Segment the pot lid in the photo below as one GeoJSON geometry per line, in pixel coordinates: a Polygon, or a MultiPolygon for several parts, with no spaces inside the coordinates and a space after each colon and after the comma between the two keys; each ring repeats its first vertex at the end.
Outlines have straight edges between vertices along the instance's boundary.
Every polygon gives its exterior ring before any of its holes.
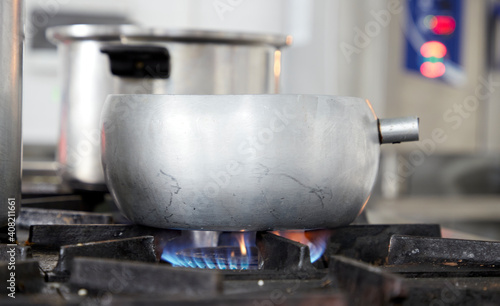
{"type": "Polygon", "coordinates": [[[162,29],[160,28],[148,28],[132,25],[96,25],[78,24],[76,25],[59,26],[48,28],[46,32],[46,36],[51,42],[55,44],[66,41],[85,40],[110,41],[117,40],[123,41],[126,40],[141,41],[145,40],[152,41],[170,41],[192,43],[209,43],[232,44],[259,45],[271,45],[279,47],[290,45],[292,41],[292,37],[283,35],[246,33],[215,31],[197,30],[162,29]]]}

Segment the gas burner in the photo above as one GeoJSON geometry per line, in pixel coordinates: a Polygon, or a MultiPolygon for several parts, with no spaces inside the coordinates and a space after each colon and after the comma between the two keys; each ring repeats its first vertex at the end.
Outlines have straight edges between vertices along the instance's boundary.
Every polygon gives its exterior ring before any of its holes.
{"type": "Polygon", "coordinates": [[[226,269],[235,270],[258,269],[258,252],[257,248],[253,247],[243,250],[239,247],[211,247],[209,248],[202,248],[186,249],[176,253],[177,256],[180,260],[179,266],[213,269],[220,269],[224,270],[226,269]]]}
{"type": "MultiPolygon", "coordinates": [[[[440,226],[429,224],[395,225],[354,225],[321,231],[289,234],[281,232],[227,233],[193,232],[161,229],[125,224],[80,224],[86,222],[114,222],[109,214],[91,213],[90,218],[82,212],[68,211],[56,211],[39,207],[21,212],[21,224],[30,231],[18,228],[18,241],[29,240],[15,247],[17,303],[124,305],[135,305],[139,303],[197,305],[247,305],[283,303],[294,305],[313,304],[344,305],[381,305],[395,303],[404,305],[425,304],[451,304],[456,305],[500,303],[500,242],[493,242],[442,238],[440,226]],[[165,254],[173,254],[182,260],[184,267],[166,262],[165,254]],[[312,260],[311,249],[322,244],[324,240],[324,250],[317,260],[312,260]]],[[[0,245],[0,257],[3,275],[7,278],[10,245],[0,245]]]]}

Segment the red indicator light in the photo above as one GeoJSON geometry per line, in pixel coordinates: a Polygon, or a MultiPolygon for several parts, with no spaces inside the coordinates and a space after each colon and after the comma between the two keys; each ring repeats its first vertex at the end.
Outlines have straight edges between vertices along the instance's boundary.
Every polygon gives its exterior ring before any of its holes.
{"type": "Polygon", "coordinates": [[[441,62],[425,62],[421,65],[420,70],[422,75],[428,78],[435,78],[443,76],[446,70],[445,65],[441,62]]]}
{"type": "Polygon", "coordinates": [[[446,46],[442,43],[437,41],[431,41],[423,44],[420,49],[420,52],[423,57],[428,58],[434,57],[437,58],[442,58],[446,55],[447,51],[447,50],[446,46]]]}
{"type": "Polygon", "coordinates": [[[450,16],[434,16],[430,19],[429,23],[429,27],[431,31],[435,34],[440,35],[447,35],[452,34],[455,30],[456,26],[456,22],[454,18],[450,16]]]}

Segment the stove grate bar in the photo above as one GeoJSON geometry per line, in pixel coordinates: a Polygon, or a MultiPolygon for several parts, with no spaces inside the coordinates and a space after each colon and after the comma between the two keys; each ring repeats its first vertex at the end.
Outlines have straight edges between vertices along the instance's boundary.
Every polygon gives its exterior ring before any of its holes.
{"type": "Polygon", "coordinates": [[[99,296],[122,294],[145,295],[149,296],[154,295],[158,296],[173,295],[201,296],[207,298],[215,296],[221,292],[222,284],[222,278],[218,271],[210,270],[182,268],[174,268],[167,265],[113,260],[98,258],[90,258],[76,257],[73,261],[71,278],[68,282],[76,288],[82,288],[97,291],[99,296]]]}
{"type": "MultiPolygon", "coordinates": [[[[437,264],[427,263],[425,264],[417,264],[393,265],[381,266],[385,271],[398,274],[406,278],[478,278],[476,277],[490,278],[495,277],[500,278],[500,270],[496,267],[479,266],[475,265],[450,266],[446,264],[437,264]]],[[[500,279],[496,282],[500,285],[500,279]]]]}
{"type": "Polygon", "coordinates": [[[259,248],[260,256],[259,268],[266,270],[297,271],[314,271],[315,269],[311,263],[309,250],[308,246],[268,232],[259,232],[257,238],[257,247],[259,248]]]}
{"type": "Polygon", "coordinates": [[[232,306],[236,305],[241,306],[256,306],[260,305],[265,306],[280,305],[295,306],[314,305],[345,306],[352,305],[344,293],[338,292],[313,291],[305,292],[295,292],[290,294],[288,289],[277,289],[270,292],[253,293],[249,293],[232,296],[222,296],[214,298],[208,298],[198,297],[194,298],[150,297],[119,297],[111,301],[110,306],[134,306],[138,305],[159,306],[167,305],[184,306],[232,306]]]}
{"type": "Polygon", "coordinates": [[[74,244],[104,241],[145,236],[154,236],[156,255],[159,258],[163,249],[168,242],[180,236],[181,231],[154,228],[136,225],[112,224],[108,225],[104,224],[86,225],[81,225],[34,225],[30,227],[29,242],[37,246],[42,246],[57,247],[74,244]]]}
{"type": "Polygon", "coordinates": [[[149,262],[157,262],[158,258],[155,253],[154,240],[153,236],[144,236],[140,237],[123,239],[97,242],[85,243],[80,244],[63,246],[60,250],[58,263],[54,270],[57,273],[69,273],[72,269],[72,262],[74,257],[96,257],[109,259],[126,260],[149,262]]]}
{"type": "Polygon", "coordinates": [[[350,298],[354,305],[386,305],[390,303],[404,299],[408,293],[408,289],[404,283],[404,278],[397,275],[386,272],[383,268],[379,267],[341,256],[331,256],[329,261],[330,265],[328,269],[330,278],[333,283],[350,294],[350,298]]]}
{"type": "Polygon", "coordinates": [[[472,265],[481,266],[500,267],[500,242],[481,241],[424,237],[417,237],[400,235],[396,235],[391,238],[389,250],[388,263],[392,265],[415,264],[435,263],[453,266],[459,266],[472,265]]]}
{"type": "Polygon", "coordinates": [[[375,265],[382,265],[386,263],[386,259],[388,255],[388,248],[392,235],[407,235],[427,237],[441,237],[440,225],[430,224],[395,224],[393,225],[354,225],[333,229],[323,257],[327,260],[333,255],[340,255],[375,265]]]}
{"type": "Polygon", "coordinates": [[[57,210],[50,210],[38,208],[22,208],[17,221],[17,225],[22,229],[28,229],[31,225],[50,224],[113,224],[113,218],[111,214],[92,213],[79,211],[57,210]]]}

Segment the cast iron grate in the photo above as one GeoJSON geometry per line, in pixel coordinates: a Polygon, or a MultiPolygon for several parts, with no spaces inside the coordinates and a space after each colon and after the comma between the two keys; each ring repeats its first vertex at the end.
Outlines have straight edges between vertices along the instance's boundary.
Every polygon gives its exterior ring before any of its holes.
{"type": "MultiPolygon", "coordinates": [[[[40,208],[29,210],[24,226],[29,227],[29,232],[20,231],[18,237],[26,236],[27,241],[14,248],[16,263],[16,303],[76,304],[135,305],[139,303],[185,305],[265,305],[284,304],[288,305],[321,304],[335,305],[434,304],[439,305],[500,304],[500,242],[442,239],[439,225],[353,225],[331,230],[323,257],[311,265],[309,249],[306,245],[266,232],[256,233],[256,246],[251,252],[258,255],[251,262],[255,269],[214,270],[174,267],[161,261],[162,249],[184,237],[181,231],[150,228],[136,225],[113,224],[109,214],[92,214],[86,219],[88,215],[67,211],[62,216],[73,216],[68,224],[52,224],[59,211],[40,208]],[[104,224],[80,224],[86,220],[101,220],[104,224]]],[[[0,274],[7,278],[9,256],[3,256],[12,246],[0,245],[0,274]]],[[[7,292],[2,288],[4,294],[0,299],[1,304],[7,292]]]]}

